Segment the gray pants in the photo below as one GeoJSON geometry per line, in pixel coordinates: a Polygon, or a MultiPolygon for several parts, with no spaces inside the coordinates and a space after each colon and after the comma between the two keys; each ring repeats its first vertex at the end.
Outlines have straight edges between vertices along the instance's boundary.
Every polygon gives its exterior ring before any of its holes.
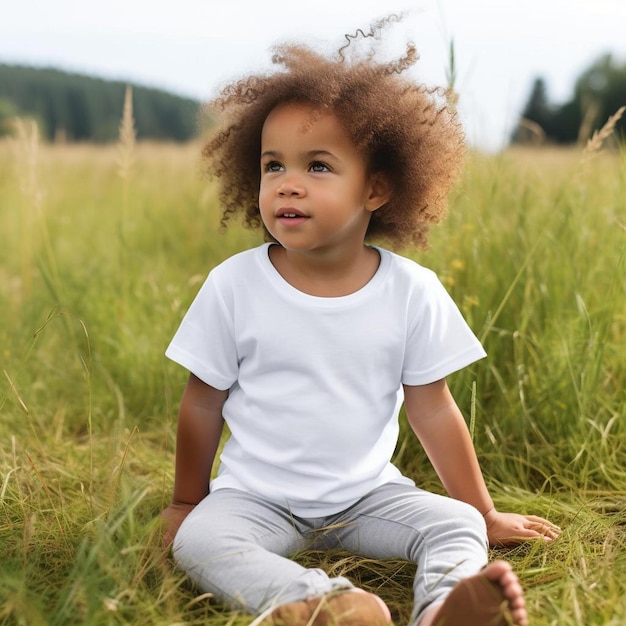
{"type": "Polygon", "coordinates": [[[377,488],[346,510],[334,515],[318,518],[302,518],[294,516],[286,508],[267,502],[253,494],[233,489],[220,489],[209,495],[193,510],[180,527],[174,542],[173,554],[179,566],[201,589],[233,607],[257,614],[279,605],[319,596],[333,590],[354,587],[343,577],[330,578],[322,569],[308,569],[288,559],[297,552],[308,549],[343,549],[371,559],[401,558],[414,562],[418,565],[414,585],[414,607],[412,623],[419,622],[425,609],[433,602],[442,601],[460,579],[473,575],[487,564],[487,539],[485,523],[479,512],[469,505],[404,484],[390,483],[377,488]]]}

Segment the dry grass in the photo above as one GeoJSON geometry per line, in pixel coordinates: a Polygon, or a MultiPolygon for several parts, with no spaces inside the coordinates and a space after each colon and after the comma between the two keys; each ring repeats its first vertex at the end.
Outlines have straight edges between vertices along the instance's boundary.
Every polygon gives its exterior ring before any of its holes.
{"type": "Polygon", "coordinates": [[[121,178],[126,182],[130,179],[135,161],[136,137],[135,124],[133,114],[132,87],[126,86],[123,109],[123,113],[119,129],[118,156],[118,172],[121,178]]]}
{"type": "Polygon", "coordinates": [[[613,136],[617,124],[626,110],[626,106],[622,106],[612,115],[608,119],[600,130],[595,130],[593,134],[588,140],[582,154],[581,160],[583,164],[587,162],[593,158],[602,150],[603,146],[608,139],[613,136]]]}

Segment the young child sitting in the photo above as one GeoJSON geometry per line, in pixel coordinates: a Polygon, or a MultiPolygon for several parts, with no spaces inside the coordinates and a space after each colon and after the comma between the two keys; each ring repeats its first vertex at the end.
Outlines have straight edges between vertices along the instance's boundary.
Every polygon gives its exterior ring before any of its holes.
{"type": "MultiPolygon", "coordinates": [[[[488,544],[505,544],[529,538],[555,539],[559,530],[544,518],[498,512],[483,479],[465,421],[446,385],[445,377],[486,355],[434,273],[372,241],[397,249],[426,245],[429,226],[443,215],[449,190],[459,174],[464,152],[463,131],[440,94],[402,77],[418,57],[412,44],[396,62],[376,62],[370,54],[347,61],[345,47],[332,59],[297,44],[278,48],[274,60],[281,69],[232,83],[213,104],[222,121],[204,150],[210,171],[220,181],[224,223],[239,213],[247,225],[265,228],[267,244],[235,255],[211,271],[168,348],[167,356],[191,371],[180,407],[173,502],[163,513],[176,562],[200,588],[226,604],[258,616],[254,623],[300,626],[388,624],[392,618],[383,600],[319,569],[308,569],[288,558],[301,550],[340,548],[373,559],[403,558],[417,563],[412,624],[454,626],[527,624],[527,613],[519,580],[505,561],[488,562],[488,544]],[[400,433],[398,418],[402,401],[409,422],[450,497],[424,491],[390,462],[400,433]],[[221,454],[218,475],[208,484],[225,422],[231,432],[221,454]]],[[[377,36],[387,23],[382,19],[369,34],[377,36]]]]}

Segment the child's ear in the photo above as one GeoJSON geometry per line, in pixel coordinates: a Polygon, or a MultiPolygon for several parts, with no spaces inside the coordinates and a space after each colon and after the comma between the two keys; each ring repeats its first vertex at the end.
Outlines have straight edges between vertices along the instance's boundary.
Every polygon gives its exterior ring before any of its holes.
{"type": "Polygon", "coordinates": [[[369,194],[366,201],[366,209],[372,212],[378,209],[388,202],[391,196],[391,188],[387,176],[381,172],[375,172],[369,176],[369,194]]]}

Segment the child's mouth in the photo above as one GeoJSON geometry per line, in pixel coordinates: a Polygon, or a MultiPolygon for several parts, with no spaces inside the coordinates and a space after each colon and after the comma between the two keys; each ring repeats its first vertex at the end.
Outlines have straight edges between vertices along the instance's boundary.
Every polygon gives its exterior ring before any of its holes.
{"type": "Polygon", "coordinates": [[[309,219],[309,217],[297,211],[283,211],[278,214],[278,220],[282,225],[291,226],[295,226],[299,225],[303,223],[309,219]]]}

